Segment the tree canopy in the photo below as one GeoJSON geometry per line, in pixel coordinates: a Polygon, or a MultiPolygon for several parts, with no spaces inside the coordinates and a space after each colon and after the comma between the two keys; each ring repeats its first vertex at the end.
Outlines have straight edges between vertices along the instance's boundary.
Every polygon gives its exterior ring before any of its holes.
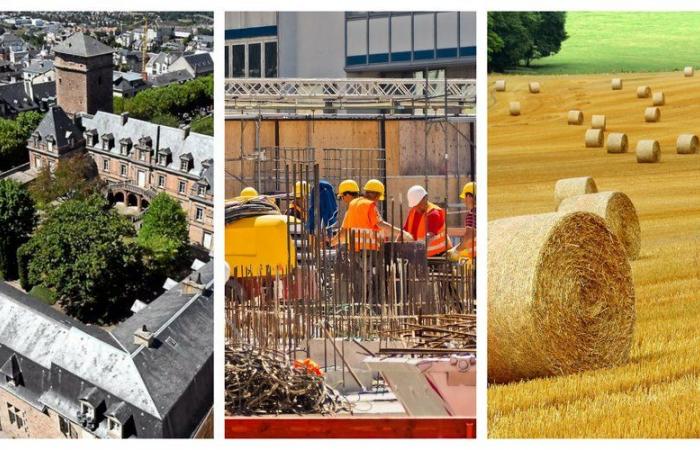
{"type": "Polygon", "coordinates": [[[142,224],[138,234],[138,243],[146,252],[155,265],[167,271],[168,267],[173,266],[185,256],[188,248],[189,237],[187,217],[179,202],[162,191],[153,200],[143,217],[142,224]]]}
{"type": "Polygon", "coordinates": [[[135,231],[131,223],[112,209],[104,198],[95,195],[85,199],[74,199],[66,201],[49,212],[45,220],[28,242],[20,248],[18,255],[24,273],[23,288],[28,289],[40,285],[53,291],[58,302],[66,313],[86,323],[113,323],[128,315],[131,306],[136,298],[143,298],[142,257],[141,250],[134,240],[135,231]]]}
{"type": "Polygon", "coordinates": [[[31,134],[36,128],[44,115],[35,111],[27,111],[19,114],[16,119],[0,119],[0,172],[5,171],[28,161],[28,153],[26,145],[27,140],[31,134]]]}
{"type": "Polygon", "coordinates": [[[0,231],[0,276],[5,279],[15,279],[18,275],[16,254],[18,247],[27,241],[36,224],[37,218],[34,202],[28,192],[21,184],[9,179],[2,179],[0,183],[0,231]]]}
{"type": "Polygon", "coordinates": [[[168,116],[176,116],[181,117],[185,114],[196,115],[197,109],[210,107],[213,102],[213,75],[206,75],[181,83],[174,83],[166,86],[147,89],[139,92],[132,98],[127,98],[119,100],[114,100],[115,113],[129,112],[132,117],[149,121],[159,117],[163,120],[168,116]]]}
{"type": "Polygon", "coordinates": [[[97,168],[93,159],[84,153],[61,160],[52,174],[49,167],[44,167],[30,187],[30,192],[41,208],[56,200],[77,199],[84,199],[100,191],[105,183],[99,179],[97,168]]]}
{"type": "Polygon", "coordinates": [[[488,56],[489,70],[498,72],[514,68],[520,64],[529,65],[533,60],[555,54],[560,51],[562,42],[568,38],[565,30],[566,12],[488,12],[488,56]]]}

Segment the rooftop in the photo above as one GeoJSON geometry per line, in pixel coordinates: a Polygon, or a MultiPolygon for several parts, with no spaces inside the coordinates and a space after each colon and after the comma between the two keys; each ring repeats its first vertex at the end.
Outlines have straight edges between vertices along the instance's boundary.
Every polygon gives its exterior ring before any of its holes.
{"type": "Polygon", "coordinates": [[[114,49],[94,38],[81,32],[76,32],[52,49],[58,54],[64,54],[83,57],[90,57],[108,54],[112,54],[114,49]]]}

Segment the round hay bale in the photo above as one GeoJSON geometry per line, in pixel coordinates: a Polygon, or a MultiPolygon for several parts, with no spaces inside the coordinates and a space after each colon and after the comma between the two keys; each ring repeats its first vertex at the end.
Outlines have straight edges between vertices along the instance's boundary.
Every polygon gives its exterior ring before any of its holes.
{"type": "Polygon", "coordinates": [[[535,94],[540,92],[540,83],[538,82],[530,82],[529,85],[529,92],[535,94]]]}
{"type": "Polygon", "coordinates": [[[520,115],[521,111],[521,109],[520,102],[514,101],[509,103],[509,112],[511,116],[516,116],[520,115]]]}
{"type": "Polygon", "coordinates": [[[659,162],[660,158],[660,147],[658,141],[652,140],[641,140],[637,142],[636,151],[636,158],[638,163],[654,163],[659,162]]]}
{"type": "Polygon", "coordinates": [[[699,142],[698,137],[693,134],[680,134],[677,140],[676,147],[678,154],[692,154],[696,153],[699,142]]]}
{"type": "Polygon", "coordinates": [[[578,110],[572,110],[568,112],[568,124],[571,125],[580,125],[583,123],[584,119],[584,115],[582,111],[578,110]]]}
{"type": "Polygon", "coordinates": [[[651,94],[651,90],[649,86],[639,86],[637,89],[637,97],[640,98],[648,98],[651,94]]]}
{"type": "Polygon", "coordinates": [[[574,196],[598,192],[598,190],[594,180],[592,177],[587,176],[585,177],[578,177],[561,179],[556,182],[554,190],[555,210],[558,208],[560,203],[565,199],[574,196]]]}
{"type": "Polygon", "coordinates": [[[548,376],[568,374],[625,364],[629,359],[636,315],[634,287],[629,263],[624,247],[599,215],[585,212],[567,214],[555,213],[507,218],[489,222],[488,259],[488,381],[502,383],[548,376]]]}
{"type": "Polygon", "coordinates": [[[645,110],[644,116],[646,122],[657,122],[660,118],[660,108],[656,107],[647,107],[645,110]]]}
{"type": "Polygon", "coordinates": [[[687,77],[692,77],[694,74],[694,68],[691,66],[686,66],[684,69],[684,76],[687,77]]]}
{"type": "Polygon", "coordinates": [[[613,80],[612,78],[611,84],[612,90],[622,90],[623,86],[623,82],[622,79],[618,78],[614,78],[613,80]]]}
{"type": "Polygon", "coordinates": [[[628,136],[624,133],[609,133],[607,140],[607,153],[626,153],[628,150],[628,136]]]}
{"type": "Polygon", "coordinates": [[[607,226],[618,238],[625,248],[628,258],[632,260],[638,258],[641,247],[641,234],[638,216],[635,208],[628,196],[621,192],[601,192],[570,197],[562,201],[559,206],[557,212],[562,213],[569,213],[579,211],[594,213],[605,219],[607,226]]]}
{"type": "Polygon", "coordinates": [[[588,129],[585,134],[585,146],[588,148],[595,148],[603,146],[604,137],[604,133],[602,129],[588,129]]]}
{"type": "Polygon", "coordinates": [[[495,83],[495,90],[501,92],[506,91],[506,81],[504,80],[496,80],[495,83]]]}
{"type": "Polygon", "coordinates": [[[661,106],[665,105],[665,96],[663,92],[654,92],[652,97],[653,101],[653,106],[661,106]]]}
{"type": "Polygon", "coordinates": [[[591,128],[605,130],[606,128],[606,116],[604,115],[592,115],[591,118],[591,128]]]}

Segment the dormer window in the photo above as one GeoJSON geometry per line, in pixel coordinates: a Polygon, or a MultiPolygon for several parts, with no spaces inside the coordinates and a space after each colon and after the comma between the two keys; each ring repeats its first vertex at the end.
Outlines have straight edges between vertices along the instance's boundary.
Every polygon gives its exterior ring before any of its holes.
{"type": "Polygon", "coordinates": [[[50,135],[46,138],[47,145],[47,149],[49,152],[53,152],[55,143],[56,142],[54,136],[50,135]]]}
{"type": "Polygon", "coordinates": [[[149,155],[149,150],[147,149],[142,148],[139,152],[139,159],[142,161],[146,161],[147,157],[148,153],[149,155]]]}
{"type": "Polygon", "coordinates": [[[116,419],[112,417],[108,417],[107,430],[108,436],[111,438],[121,439],[123,436],[123,427],[121,423],[116,419]]]}
{"type": "Polygon", "coordinates": [[[188,153],[183,155],[180,158],[180,170],[184,172],[188,172],[192,169],[192,165],[193,159],[191,154],[188,153]]]}
{"type": "Polygon", "coordinates": [[[95,412],[94,407],[87,402],[81,400],[80,404],[81,406],[81,414],[89,421],[93,421],[95,417],[95,412]]]}
{"type": "Polygon", "coordinates": [[[92,129],[85,132],[85,137],[87,142],[89,146],[95,147],[97,145],[98,141],[98,137],[97,130],[93,129],[92,129]]]}
{"type": "Polygon", "coordinates": [[[18,386],[22,385],[22,375],[18,359],[14,353],[0,368],[0,373],[5,376],[5,381],[9,384],[14,386],[18,386]]]}
{"type": "Polygon", "coordinates": [[[110,133],[102,135],[102,149],[105,150],[110,150],[115,147],[114,146],[114,138],[113,134],[110,133]]]}
{"type": "Polygon", "coordinates": [[[130,138],[125,138],[120,140],[120,154],[124,156],[128,155],[130,151],[132,146],[132,142],[130,138]]]}
{"type": "Polygon", "coordinates": [[[167,166],[170,162],[171,156],[171,152],[169,148],[165,148],[158,151],[158,164],[163,167],[167,166]]]}
{"type": "Polygon", "coordinates": [[[145,147],[151,148],[152,146],[152,140],[150,137],[146,136],[139,138],[139,142],[140,146],[145,147]]]}
{"type": "Polygon", "coordinates": [[[32,139],[33,145],[34,147],[38,146],[38,144],[41,139],[41,137],[39,133],[38,132],[34,132],[32,135],[32,139]]]}
{"type": "Polygon", "coordinates": [[[207,187],[206,185],[199,185],[198,188],[198,194],[201,198],[202,197],[206,195],[207,187]]]}

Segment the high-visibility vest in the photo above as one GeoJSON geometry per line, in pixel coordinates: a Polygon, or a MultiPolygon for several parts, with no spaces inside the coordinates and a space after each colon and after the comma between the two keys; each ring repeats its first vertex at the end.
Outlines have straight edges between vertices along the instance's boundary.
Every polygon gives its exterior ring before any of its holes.
{"type": "Polygon", "coordinates": [[[380,229],[377,225],[373,225],[370,221],[371,208],[373,207],[374,202],[363,197],[358,197],[350,202],[348,206],[342,226],[341,232],[346,241],[350,241],[350,232],[354,234],[355,247],[356,251],[363,250],[379,250],[379,244],[378,242],[380,229]]]}
{"type": "Polygon", "coordinates": [[[435,256],[443,253],[452,246],[450,239],[447,235],[447,231],[444,210],[429,201],[427,209],[420,219],[417,219],[418,212],[415,206],[413,209],[412,207],[407,217],[404,229],[411,233],[414,228],[414,221],[420,220],[416,234],[413,236],[415,240],[420,240],[425,239],[427,232],[427,215],[435,210],[439,211],[442,222],[440,230],[427,244],[427,256],[435,256]]]}

